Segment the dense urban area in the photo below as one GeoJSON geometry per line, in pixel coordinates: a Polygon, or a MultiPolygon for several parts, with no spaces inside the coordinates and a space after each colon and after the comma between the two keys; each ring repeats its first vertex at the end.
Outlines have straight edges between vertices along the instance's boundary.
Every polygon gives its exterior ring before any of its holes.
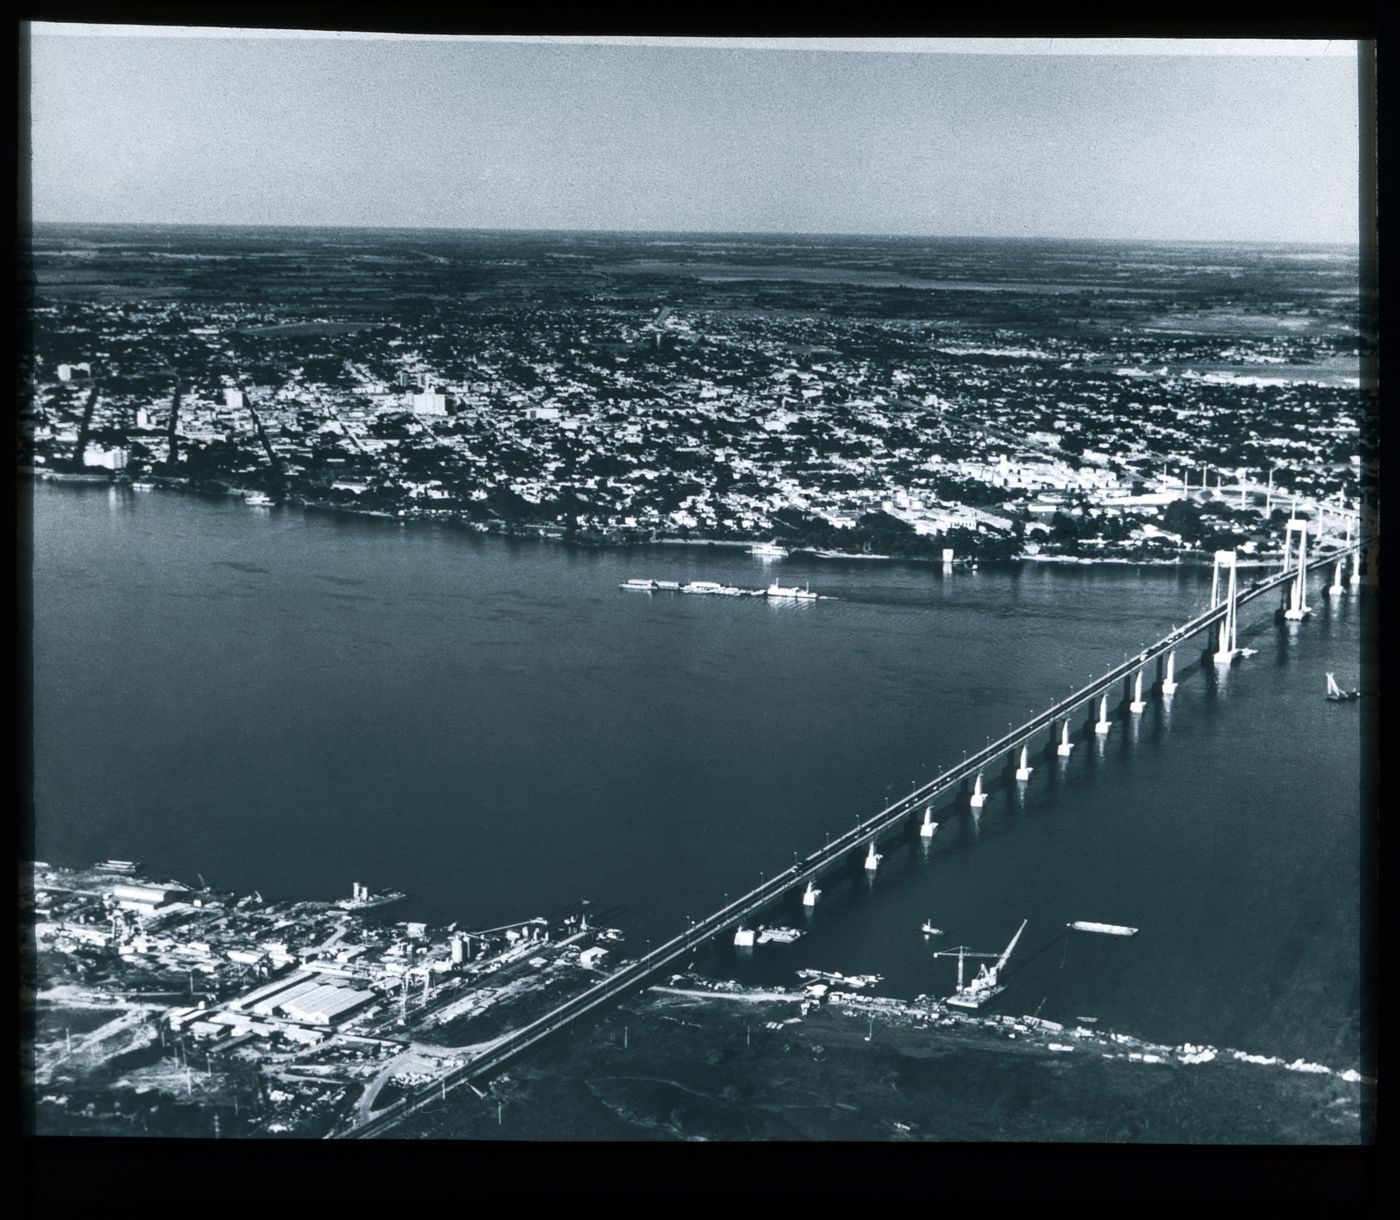
{"type": "Polygon", "coordinates": [[[686,240],[596,235],[310,232],[43,228],[33,238],[32,342],[21,412],[21,464],[46,476],[81,475],[396,517],[452,519],[482,530],[538,533],[586,544],[688,539],[772,541],[828,554],[985,557],[1176,558],[1229,546],[1249,555],[1277,550],[1282,520],[1303,510],[1341,537],[1376,472],[1366,362],[1373,348],[1358,311],[1356,256],[1331,248],[1010,243],[802,239],[686,240]]]}

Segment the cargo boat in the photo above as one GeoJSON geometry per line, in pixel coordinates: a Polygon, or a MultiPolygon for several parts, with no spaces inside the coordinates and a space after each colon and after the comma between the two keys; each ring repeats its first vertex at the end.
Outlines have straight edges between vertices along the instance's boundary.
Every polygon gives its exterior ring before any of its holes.
{"type": "Polygon", "coordinates": [[[378,893],[372,893],[364,886],[356,882],[352,884],[352,898],[337,901],[334,905],[338,908],[347,911],[360,911],[384,906],[404,900],[407,896],[404,892],[390,891],[378,893]]]}
{"type": "Polygon", "coordinates": [[[749,548],[747,552],[751,556],[769,557],[787,557],[788,550],[773,543],[758,543],[749,548]]]}
{"type": "Polygon", "coordinates": [[[765,595],[770,598],[798,600],[817,600],[820,595],[810,591],[809,587],[784,587],[774,582],[765,591],[765,595]]]}
{"type": "Polygon", "coordinates": [[[1138,934],[1139,928],[1089,921],[1073,921],[1066,924],[1069,929],[1109,935],[1129,937],[1138,934]]]}

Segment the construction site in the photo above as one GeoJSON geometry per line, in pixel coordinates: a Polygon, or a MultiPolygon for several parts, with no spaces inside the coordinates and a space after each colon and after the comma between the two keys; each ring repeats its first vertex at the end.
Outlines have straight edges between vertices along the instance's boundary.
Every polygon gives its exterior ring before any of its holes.
{"type": "Polygon", "coordinates": [[[389,921],[383,911],[404,895],[374,894],[357,882],[346,900],[276,902],[139,876],[134,861],[108,861],[77,871],[35,862],[26,898],[34,934],[24,961],[22,1000],[29,1016],[27,1059],[36,1133],[317,1137],[363,1120],[401,1095],[460,1067],[503,1035],[586,987],[612,966],[622,935],[582,902],[567,910],[481,931],[389,921]]]}

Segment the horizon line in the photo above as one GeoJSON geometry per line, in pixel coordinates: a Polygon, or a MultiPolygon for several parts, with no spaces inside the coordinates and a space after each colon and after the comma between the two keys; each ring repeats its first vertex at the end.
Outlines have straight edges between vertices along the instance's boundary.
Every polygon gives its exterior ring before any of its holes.
{"type": "Polygon", "coordinates": [[[1362,247],[1362,238],[1236,238],[1116,236],[1070,236],[1050,234],[989,234],[814,230],[625,228],[594,227],[521,227],[470,225],[401,225],[331,222],[297,222],[76,220],[32,219],[20,226],[32,230],[43,226],[330,231],[507,234],[518,235],[568,235],[787,238],[855,238],[885,240],[1018,241],[1227,245],[1293,245],[1362,247]]]}

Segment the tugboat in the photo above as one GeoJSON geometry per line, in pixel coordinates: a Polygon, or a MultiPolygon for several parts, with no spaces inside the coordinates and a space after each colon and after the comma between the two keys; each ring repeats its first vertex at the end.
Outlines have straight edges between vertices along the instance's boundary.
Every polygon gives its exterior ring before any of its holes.
{"type": "Polygon", "coordinates": [[[1336,683],[1334,674],[1329,672],[1326,676],[1327,682],[1326,700],[1333,702],[1347,702],[1359,699],[1360,695],[1359,689],[1342,690],[1336,683]]]}
{"type": "Polygon", "coordinates": [[[943,930],[933,926],[931,920],[926,920],[922,926],[922,931],[925,936],[944,936],[943,930]]]}

